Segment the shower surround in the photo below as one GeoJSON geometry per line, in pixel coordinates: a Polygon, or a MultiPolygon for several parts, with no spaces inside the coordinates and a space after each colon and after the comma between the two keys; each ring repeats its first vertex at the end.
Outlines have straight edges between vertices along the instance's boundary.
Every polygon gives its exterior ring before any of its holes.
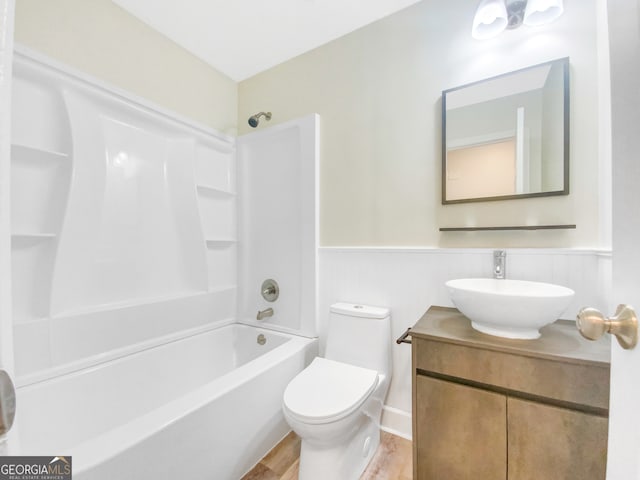
{"type": "Polygon", "coordinates": [[[8,454],[43,455],[64,453],[73,456],[77,478],[111,478],[115,471],[144,479],[148,461],[178,456],[184,460],[158,464],[152,478],[175,478],[178,466],[189,465],[188,478],[209,478],[213,467],[221,479],[235,479],[249,469],[288,431],[279,406],[286,383],[304,368],[317,353],[316,320],[317,219],[303,222],[307,215],[317,216],[317,118],[313,116],[275,128],[273,136],[263,130],[240,139],[244,179],[236,179],[236,140],[177,116],[20,47],[14,58],[11,158],[11,264],[13,295],[13,322],[18,416],[5,448],[8,454]],[[259,322],[254,317],[262,299],[255,282],[276,278],[284,293],[273,306],[277,315],[259,322]],[[266,391],[267,382],[272,396],[249,416],[246,401],[266,391]],[[208,461],[197,461],[189,447],[179,453],[175,447],[195,442],[200,445],[196,453],[208,461]],[[275,249],[254,240],[255,225],[275,249]],[[247,419],[225,426],[225,419],[247,419]],[[278,184],[278,194],[264,198],[278,184]],[[244,198],[236,190],[240,183],[244,198]]]}
{"type": "Polygon", "coordinates": [[[213,134],[146,107],[75,76],[17,53],[14,65],[12,143],[12,266],[14,327],[18,386],[119,355],[131,345],[207,328],[234,317],[237,286],[236,245],[235,147],[233,139],[213,134]]]}

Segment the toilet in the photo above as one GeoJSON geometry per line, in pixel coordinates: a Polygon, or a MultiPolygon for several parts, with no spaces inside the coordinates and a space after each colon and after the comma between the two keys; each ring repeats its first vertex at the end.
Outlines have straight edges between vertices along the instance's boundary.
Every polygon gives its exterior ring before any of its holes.
{"type": "Polygon", "coordinates": [[[326,346],[324,357],[316,357],[309,366],[291,380],[284,392],[283,401],[284,416],[290,426],[302,439],[299,470],[299,480],[357,480],[365,469],[377,449],[380,439],[380,421],[382,409],[391,379],[391,354],[390,309],[345,303],[331,305],[326,346]]]}

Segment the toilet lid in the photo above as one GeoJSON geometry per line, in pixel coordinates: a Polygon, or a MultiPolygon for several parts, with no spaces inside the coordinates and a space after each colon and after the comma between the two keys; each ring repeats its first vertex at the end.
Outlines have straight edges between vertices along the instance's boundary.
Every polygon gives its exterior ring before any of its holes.
{"type": "Polygon", "coordinates": [[[358,408],[375,388],[378,382],[378,375],[376,371],[319,357],[316,357],[310,365],[293,379],[286,388],[283,400],[285,408],[294,416],[307,423],[324,423],[342,418],[358,408]]]}

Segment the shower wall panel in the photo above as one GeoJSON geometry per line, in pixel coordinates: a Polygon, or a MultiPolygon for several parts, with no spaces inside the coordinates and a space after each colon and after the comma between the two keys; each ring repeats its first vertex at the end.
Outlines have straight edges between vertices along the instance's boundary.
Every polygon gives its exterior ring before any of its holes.
{"type": "Polygon", "coordinates": [[[14,337],[18,384],[25,384],[111,358],[232,320],[235,316],[236,266],[235,140],[183,120],[28,52],[21,52],[15,56],[12,119],[12,275],[14,302],[14,337]]]}
{"type": "Polygon", "coordinates": [[[240,322],[312,337],[316,335],[318,212],[319,117],[314,114],[241,136],[238,140],[238,154],[240,174],[240,214],[242,235],[239,256],[241,286],[238,307],[238,316],[240,322]],[[270,278],[278,281],[280,292],[279,299],[269,303],[261,294],[262,281],[270,278]],[[256,319],[258,311],[273,307],[274,314],[261,320],[256,319]]]}
{"type": "Polygon", "coordinates": [[[127,110],[114,108],[73,92],[65,92],[64,96],[70,119],[73,145],[74,171],[65,218],[61,233],[52,290],[52,314],[63,315],[97,305],[114,305],[139,299],[150,299],[207,290],[206,261],[199,219],[194,213],[197,209],[193,172],[193,150],[189,142],[173,138],[150,121],[127,115],[127,110]]]}

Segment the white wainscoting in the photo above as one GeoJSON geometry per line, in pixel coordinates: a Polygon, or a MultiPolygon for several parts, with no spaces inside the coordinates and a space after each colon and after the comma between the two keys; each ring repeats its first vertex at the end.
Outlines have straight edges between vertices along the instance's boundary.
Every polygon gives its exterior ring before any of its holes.
{"type": "MultiPolygon", "coordinates": [[[[391,307],[392,313],[392,335],[396,338],[408,327],[412,326],[431,305],[452,306],[444,285],[448,279],[474,277],[488,277],[492,275],[492,249],[347,248],[323,247],[320,251],[319,322],[320,348],[323,353],[329,307],[333,302],[342,301],[391,307]]],[[[562,317],[572,320],[582,306],[591,306],[607,311],[611,310],[610,301],[611,255],[610,251],[561,249],[507,249],[507,278],[547,282],[567,286],[576,292],[575,299],[562,317]]],[[[397,345],[393,343],[393,377],[382,420],[383,429],[411,438],[411,364],[410,345],[397,345]]],[[[355,349],[358,339],[353,339],[355,349]]]]}

